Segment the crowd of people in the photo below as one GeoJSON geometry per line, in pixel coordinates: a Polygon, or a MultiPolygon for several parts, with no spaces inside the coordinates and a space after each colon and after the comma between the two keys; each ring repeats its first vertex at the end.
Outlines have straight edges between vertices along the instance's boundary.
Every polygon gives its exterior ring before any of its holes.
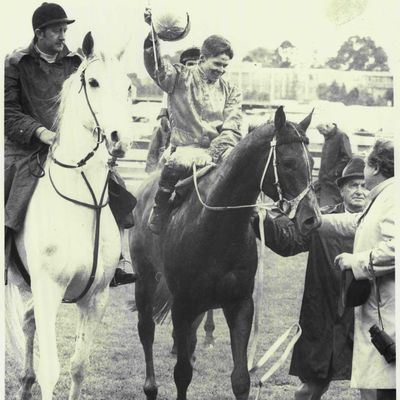
{"type": "MultiPolygon", "coordinates": [[[[320,170],[315,187],[323,217],[321,227],[306,237],[296,230],[296,225],[284,214],[267,213],[264,223],[268,232],[266,244],[271,250],[285,257],[304,252],[308,253],[300,321],[303,332],[293,351],[290,374],[300,377],[301,384],[294,394],[294,399],[316,400],[321,398],[333,380],[351,380],[351,387],[359,389],[362,400],[390,400],[396,398],[396,370],[395,355],[389,353],[388,347],[377,346],[374,334],[385,334],[395,342],[395,260],[394,256],[395,204],[394,181],[394,143],[389,140],[377,140],[365,159],[353,155],[348,136],[340,130],[337,123],[327,122],[316,127],[324,137],[320,170]],[[341,303],[346,290],[352,290],[352,286],[343,286],[344,273],[350,273],[353,282],[365,281],[371,289],[362,303],[355,307],[341,303]]],[[[234,55],[231,43],[225,37],[210,35],[199,48],[192,47],[182,52],[179,63],[172,64],[160,55],[160,41],[153,31],[144,40],[144,64],[151,78],[165,93],[163,107],[158,117],[161,125],[155,129],[149,148],[146,171],[160,170],[159,186],[147,227],[156,235],[163,229],[169,209],[168,203],[178,180],[190,176],[193,162],[200,167],[213,163],[221,163],[241,138],[242,113],[240,92],[224,75],[234,55]]],[[[38,156],[43,163],[56,136],[54,129],[59,94],[66,79],[77,70],[81,62],[80,54],[69,51],[65,43],[67,27],[74,22],[59,4],[43,3],[32,15],[34,38],[27,48],[13,52],[5,59],[5,152],[5,210],[6,264],[12,263],[11,242],[14,234],[22,228],[27,208],[38,179],[29,169],[29,159],[38,156]]],[[[118,199],[109,203],[116,208],[114,213],[121,231],[132,226],[132,208],[123,216],[118,215],[118,199]]],[[[112,286],[135,282],[135,272],[128,273],[118,268],[112,286]]],[[[126,192],[122,179],[114,170],[112,178],[122,193],[126,192]]],[[[146,9],[145,22],[151,25],[151,11],[146,9]]]]}

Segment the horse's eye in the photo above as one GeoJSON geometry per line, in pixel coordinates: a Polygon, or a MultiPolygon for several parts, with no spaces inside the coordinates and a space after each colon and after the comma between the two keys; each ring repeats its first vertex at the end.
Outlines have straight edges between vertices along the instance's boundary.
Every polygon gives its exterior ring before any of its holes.
{"type": "Polygon", "coordinates": [[[99,87],[99,85],[98,81],[94,78],[90,78],[89,81],[88,80],[90,86],[94,88],[97,87],[99,87]]]}

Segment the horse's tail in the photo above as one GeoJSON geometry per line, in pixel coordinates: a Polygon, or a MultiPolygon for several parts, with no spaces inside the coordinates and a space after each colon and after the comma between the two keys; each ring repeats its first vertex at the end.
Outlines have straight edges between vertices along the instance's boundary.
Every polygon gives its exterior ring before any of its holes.
{"type": "MultiPolygon", "coordinates": [[[[166,319],[168,315],[171,308],[172,302],[172,298],[164,276],[160,274],[160,276],[156,290],[154,296],[153,317],[154,321],[158,324],[162,324],[166,319]]],[[[137,308],[135,300],[130,300],[132,301],[128,301],[128,306],[131,312],[137,312],[137,308]]]]}
{"type": "Polygon", "coordinates": [[[21,367],[24,359],[25,337],[23,330],[24,312],[24,306],[18,286],[10,281],[5,286],[4,297],[5,295],[5,329],[6,347],[10,356],[18,362],[21,367]]]}
{"type": "Polygon", "coordinates": [[[158,283],[155,293],[153,311],[153,317],[154,321],[158,324],[162,324],[166,319],[168,315],[172,305],[172,297],[165,278],[165,274],[159,274],[160,277],[158,283]]]}

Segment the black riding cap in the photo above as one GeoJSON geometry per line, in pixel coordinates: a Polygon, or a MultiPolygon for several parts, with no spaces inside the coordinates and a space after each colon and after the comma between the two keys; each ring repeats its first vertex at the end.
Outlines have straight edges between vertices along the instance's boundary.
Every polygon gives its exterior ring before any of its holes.
{"type": "Polygon", "coordinates": [[[36,9],[32,17],[32,22],[33,30],[40,29],[53,24],[62,23],[70,24],[76,21],[68,18],[63,8],[59,5],[55,3],[50,3],[44,2],[41,6],[36,9]]]}

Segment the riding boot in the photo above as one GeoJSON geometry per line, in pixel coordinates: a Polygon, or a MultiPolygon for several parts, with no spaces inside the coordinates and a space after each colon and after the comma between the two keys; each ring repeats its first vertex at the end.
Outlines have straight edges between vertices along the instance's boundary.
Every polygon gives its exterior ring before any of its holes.
{"type": "Polygon", "coordinates": [[[166,164],[162,171],[159,183],[159,187],[154,200],[154,205],[151,213],[150,214],[148,225],[149,229],[155,234],[159,234],[163,228],[168,217],[170,207],[169,200],[175,188],[176,184],[184,172],[184,169],[177,166],[166,164]]]}

